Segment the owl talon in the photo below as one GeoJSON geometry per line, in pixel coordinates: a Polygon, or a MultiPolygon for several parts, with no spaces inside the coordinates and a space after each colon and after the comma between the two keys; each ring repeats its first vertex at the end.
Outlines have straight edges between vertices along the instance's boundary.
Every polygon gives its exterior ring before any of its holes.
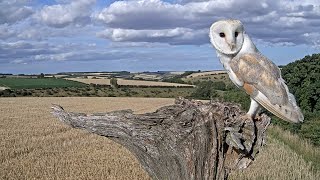
{"type": "Polygon", "coordinates": [[[249,122],[253,120],[253,118],[250,114],[246,114],[240,117],[241,119],[244,123],[249,122]]]}

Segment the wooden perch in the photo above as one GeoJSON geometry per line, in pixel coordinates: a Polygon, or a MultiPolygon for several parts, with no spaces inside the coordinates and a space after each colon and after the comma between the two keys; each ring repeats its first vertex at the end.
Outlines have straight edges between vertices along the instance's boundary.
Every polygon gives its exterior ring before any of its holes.
{"type": "Polygon", "coordinates": [[[139,161],[152,178],[161,180],[168,179],[175,180],[210,179],[214,179],[218,180],[227,179],[230,172],[235,169],[245,168],[251,163],[266,140],[266,131],[271,119],[264,114],[253,120],[246,117],[244,112],[240,110],[239,106],[229,103],[214,102],[206,103],[178,98],[174,105],[163,107],[152,113],[140,114],[135,114],[130,110],[117,111],[90,115],[67,112],[59,105],[53,105],[53,114],[63,122],[74,128],[84,129],[90,132],[107,137],[121,144],[134,154],[139,161]]]}

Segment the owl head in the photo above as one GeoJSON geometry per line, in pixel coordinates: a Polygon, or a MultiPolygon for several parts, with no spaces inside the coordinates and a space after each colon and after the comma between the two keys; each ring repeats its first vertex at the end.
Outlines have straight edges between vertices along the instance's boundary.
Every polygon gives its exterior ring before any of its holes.
{"type": "Polygon", "coordinates": [[[211,25],[209,34],[210,40],[212,44],[216,50],[223,54],[229,55],[233,55],[238,53],[240,50],[243,44],[244,38],[244,29],[242,23],[238,20],[221,20],[216,22],[211,25]]]}

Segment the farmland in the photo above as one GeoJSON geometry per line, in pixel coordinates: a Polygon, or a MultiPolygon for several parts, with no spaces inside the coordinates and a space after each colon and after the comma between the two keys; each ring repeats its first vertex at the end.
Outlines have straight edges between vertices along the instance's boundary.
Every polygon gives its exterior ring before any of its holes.
{"type": "Polygon", "coordinates": [[[214,75],[222,74],[226,74],[227,72],[224,70],[218,70],[214,71],[210,71],[200,72],[195,72],[185,77],[187,78],[191,78],[200,77],[214,75]]]}
{"type": "Polygon", "coordinates": [[[189,97],[195,89],[187,87],[178,88],[170,87],[134,87],[126,88],[128,87],[120,88],[103,87],[97,86],[87,86],[85,87],[73,87],[57,88],[35,89],[17,89],[13,90],[9,89],[0,91],[0,97],[23,97],[27,96],[38,97],[152,97],[171,98],[180,96],[185,97],[189,97]]]}
{"type": "MultiPolygon", "coordinates": [[[[250,99],[245,93],[236,89],[225,73],[205,72],[201,73],[187,72],[174,77],[170,76],[166,80],[179,83],[183,81],[197,85],[194,87],[152,87],[146,86],[138,87],[120,86],[114,89],[108,85],[83,84],[79,87],[72,86],[66,87],[43,87],[47,83],[38,83],[36,88],[18,88],[19,83],[1,83],[0,96],[34,96],[38,97],[0,98],[0,112],[2,116],[0,120],[0,136],[2,140],[0,144],[0,179],[150,179],[133,156],[121,146],[105,138],[89,134],[82,131],[69,128],[60,123],[50,115],[49,108],[51,103],[61,104],[67,110],[88,113],[132,108],[138,113],[153,111],[159,107],[173,103],[173,99],[137,98],[138,97],[162,97],[169,98],[181,96],[198,99],[212,99],[240,103],[244,109],[249,107],[250,99]],[[9,85],[13,89],[6,89],[9,85]],[[93,96],[102,96],[98,98],[93,96]]],[[[271,115],[273,126],[269,127],[267,144],[252,166],[248,170],[234,172],[229,179],[302,179],[320,179],[319,118],[319,90],[318,73],[305,73],[307,69],[311,69],[315,72],[319,71],[319,55],[312,55],[282,68],[283,76],[287,82],[290,90],[294,93],[305,115],[305,122],[301,124],[293,124],[282,121],[271,115]],[[285,131],[275,125],[278,125],[299,135],[292,135],[289,131],[285,131]]],[[[106,78],[104,74],[93,74],[92,77],[99,78],[106,78]]],[[[153,78],[152,72],[143,76],[137,78],[153,78]]],[[[80,75],[69,75],[75,77],[84,76],[82,72],[80,75]]]]}
{"type": "Polygon", "coordinates": [[[0,86],[4,87],[8,87],[12,89],[27,89],[44,88],[63,87],[82,87],[87,86],[84,84],[79,82],[69,81],[64,79],[48,78],[0,78],[0,86]]]}
{"type": "Polygon", "coordinates": [[[194,85],[172,83],[152,81],[133,80],[119,79],[117,80],[118,88],[110,87],[110,79],[102,78],[68,78],[64,79],[48,78],[26,78],[20,77],[18,78],[0,78],[0,97],[20,97],[24,96],[43,97],[64,97],[68,96],[70,97],[79,96],[118,97],[165,97],[169,98],[181,96],[185,97],[190,96],[194,89],[194,85]]]}
{"type": "Polygon", "coordinates": [[[226,83],[227,84],[231,84],[231,82],[226,72],[226,71],[221,70],[219,71],[213,71],[199,72],[193,73],[187,76],[182,78],[182,80],[189,83],[196,84],[200,82],[207,81],[214,81],[212,82],[222,81],[226,83]]]}
{"type": "MultiPolygon", "coordinates": [[[[150,179],[133,155],[120,145],[115,143],[107,138],[87,133],[83,131],[70,128],[61,123],[50,114],[50,107],[52,103],[59,104],[69,111],[90,113],[110,111],[124,109],[132,109],[137,113],[154,112],[157,108],[174,103],[174,99],[151,98],[89,97],[47,97],[43,98],[29,97],[23,98],[0,98],[0,112],[2,116],[0,120],[0,136],[1,140],[0,147],[0,179],[150,179]]],[[[258,156],[253,165],[248,169],[232,173],[230,179],[267,179],[284,180],[288,179],[302,180],[306,179],[311,180],[315,180],[320,178],[319,171],[314,170],[319,164],[320,150],[306,142],[302,141],[296,136],[275,127],[270,127],[267,145],[258,156]]]]}
{"type": "MultiPolygon", "coordinates": [[[[159,87],[163,86],[168,87],[194,87],[193,85],[185,84],[171,83],[165,82],[149,81],[135,80],[117,79],[117,81],[118,85],[123,86],[155,86],[159,87]]],[[[109,85],[110,85],[110,79],[93,79],[75,78],[67,78],[65,79],[70,80],[88,84],[109,85]]]]}

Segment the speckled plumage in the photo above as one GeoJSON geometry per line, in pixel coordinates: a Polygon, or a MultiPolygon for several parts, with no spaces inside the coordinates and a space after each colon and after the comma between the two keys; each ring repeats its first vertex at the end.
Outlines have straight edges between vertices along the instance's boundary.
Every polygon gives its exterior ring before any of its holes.
{"type": "Polygon", "coordinates": [[[284,84],[277,80],[281,78],[281,75],[279,69],[275,64],[270,61],[265,57],[258,53],[248,53],[239,57],[235,57],[230,63],[231,68],[237,76],[238,78],[247,83],[253,85],[255,88],[255,90],[251,96],[257,96],[257,90],[264,94],[268,98],[272,104],[284,105],[288,103],[288,95],[284,86],[284,84]]]}
{"type": "Polygon", "coordinates": [[[271,61],[260,53],[244,30],[242,23],[238,20],[224,20],[215,22],[211,27],[209,35],[212,45],[216,48],[219,59],[227,71],[232,82],[238,87],[244,90],[250,96],[251,100],[250,108],[247,114],[254,118],[260,106],[262,106],[277,116],[284,120],[294,122],[302,122],[304,118],[300,109],[297,105],[294,96],[289,91],[287,86],[281,76],[280,69],[271,61]]]}

